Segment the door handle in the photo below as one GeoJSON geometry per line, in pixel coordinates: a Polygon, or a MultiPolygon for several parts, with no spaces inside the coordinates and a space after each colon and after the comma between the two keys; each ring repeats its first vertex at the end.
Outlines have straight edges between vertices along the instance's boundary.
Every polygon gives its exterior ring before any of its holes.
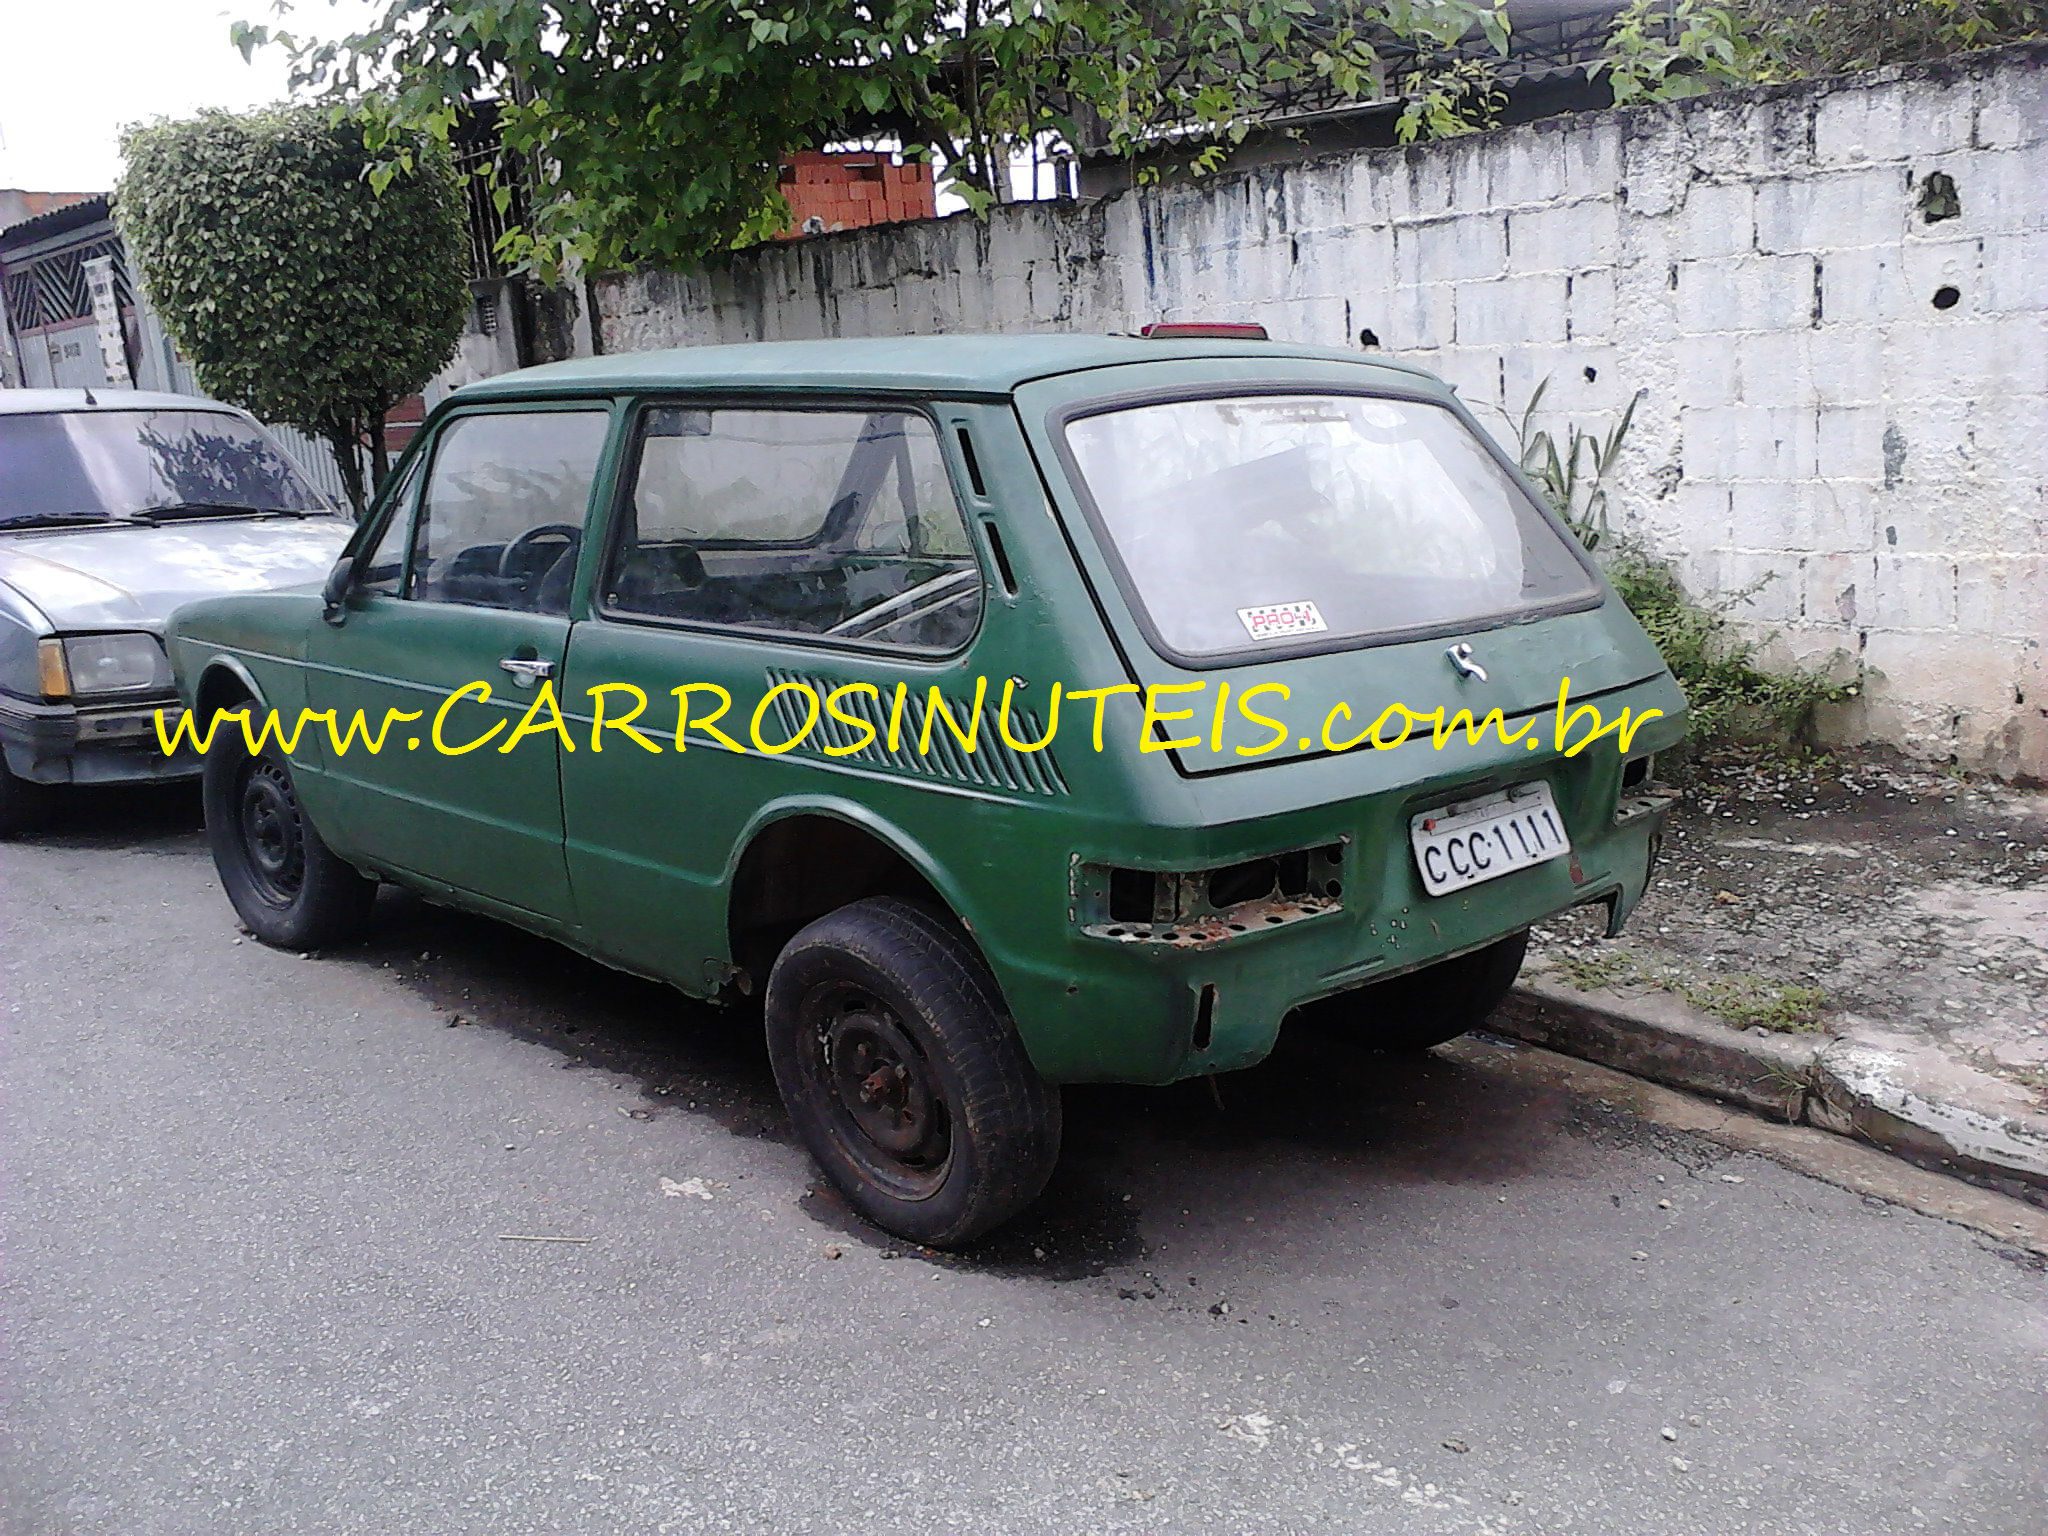
{"type": "Polygon", "coordinates": [[[539,680],[552,678],[554,670],[553,663],[543,659],[509,657],[501,659],[499,666],[511,675],[520,687],[532,687],[539,680]]]}

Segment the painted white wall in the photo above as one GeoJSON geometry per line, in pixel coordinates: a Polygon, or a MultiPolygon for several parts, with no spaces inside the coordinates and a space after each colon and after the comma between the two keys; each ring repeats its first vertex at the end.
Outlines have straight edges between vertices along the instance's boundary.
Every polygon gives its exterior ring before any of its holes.
{"type": "Polygon", "coordinates": [[[747,251],[711,274],[631,274],[599,282],[604,351],[784,337],[1036,329],[1127,330],[1156,319],[1252,319],[1287,339],[1355,347],[1368,327],[1385,349],[1437,369],[1490,421],[1549,376],[1549,420],[1599,427],[1642,392],[1614,503],[1619,524],[1677,562],[1695,593],[1730,593],[1764,581],[1744,613],[1777,655],[1867,668],[1865,697],[1826,722],[1837,740],[1878,742],[1996,772],[2048,777],[2048,49],[2022,46],[1950,64],[1558,119],[1425,147],[1349,154],[1073,206],[1013,205],[982,226],[963,216],[747,251]],[[1918,206],[1926,176],[1937,171],[1955,180],[1961,214],[1930,224],[1918,206]]]}

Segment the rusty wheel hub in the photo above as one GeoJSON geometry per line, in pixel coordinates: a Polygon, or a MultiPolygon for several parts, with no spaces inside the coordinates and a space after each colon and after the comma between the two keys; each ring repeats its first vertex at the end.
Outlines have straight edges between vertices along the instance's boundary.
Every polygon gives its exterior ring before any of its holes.
{"type": "Polygon", "coordinates": [[[893,1014],[876,1000],[865,996],[849,999],[824,1033],[822,1044],[829,1079],[848,1118],[867,1140],[892,1158],[913,1167],[925,1167],[945,1157],[944,1114],[936,1098],[926,1062],[893,1014]]]}

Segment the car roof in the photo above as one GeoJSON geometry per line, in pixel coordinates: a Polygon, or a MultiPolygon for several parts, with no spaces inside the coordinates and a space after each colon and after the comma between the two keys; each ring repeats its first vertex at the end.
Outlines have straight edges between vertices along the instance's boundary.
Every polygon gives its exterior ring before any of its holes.
{"type": "Polygon", "coordinates": [[[1034,379],[1120,365],[1221,358],[1281,362],[1291,360],[1342,361],[1415,378],[1422,370],[1370,354],[1271,342],[1223,340],[1153,340],[1130,336],[1037,333],[951,335],[778,341],[688,347],[581,358],[528,368],[462,387],[455,395],[461,401],[540,393],[784,388],[1000,396],[1034,379]]]}
{"type": "Polygon", "coordinates": [[[81,388],[38,388],[18,389],[0,388],[0,414],[174,409],[220,412],[240,416],[246,414],[235,407],[205,397],[109,387],[95,387],[89,391],[81,388]]]}

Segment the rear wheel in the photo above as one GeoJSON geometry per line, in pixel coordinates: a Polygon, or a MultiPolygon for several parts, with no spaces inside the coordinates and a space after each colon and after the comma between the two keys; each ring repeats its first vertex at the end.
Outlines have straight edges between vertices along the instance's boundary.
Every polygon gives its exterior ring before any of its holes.
{"type": "Polygon", "coordinates": [[[1061,1127],[1059,1094],[1032,1067],[984,964],[963,932],[924,908],[890,898],[867,898],[818,919],[793,937],[770,971],[765,1007],[769,1050],[780,1094],[813,1158],[850,1203],[875,1224],[910,1241],[937,1247],[965,1244],[1015,1215],[1041,1192],[1057,1159],[1061,1127]]]}
{"type": "Polygon", "coordinates": [[[226,893],[244,924],[264,943],[295,949],[322,947],[353,937],[366,924],[377,886],[332,854],[299,805],[288,762],[272,748],[252,757],[239,742],[222,741],[205,757],[203,795],[208,842],[226,893]]]}
{"type": "Polygon", "coordinates": [[[1514,985],[1526,952],[1528,937],[1526,929],[1485,948],[1389,980],[1308,1005],[1296,1012],[1295,1022],[1370,1049],[1390,1051],[1422,1051],[1447,1042],[1483,1025],[1514,985]]]}

